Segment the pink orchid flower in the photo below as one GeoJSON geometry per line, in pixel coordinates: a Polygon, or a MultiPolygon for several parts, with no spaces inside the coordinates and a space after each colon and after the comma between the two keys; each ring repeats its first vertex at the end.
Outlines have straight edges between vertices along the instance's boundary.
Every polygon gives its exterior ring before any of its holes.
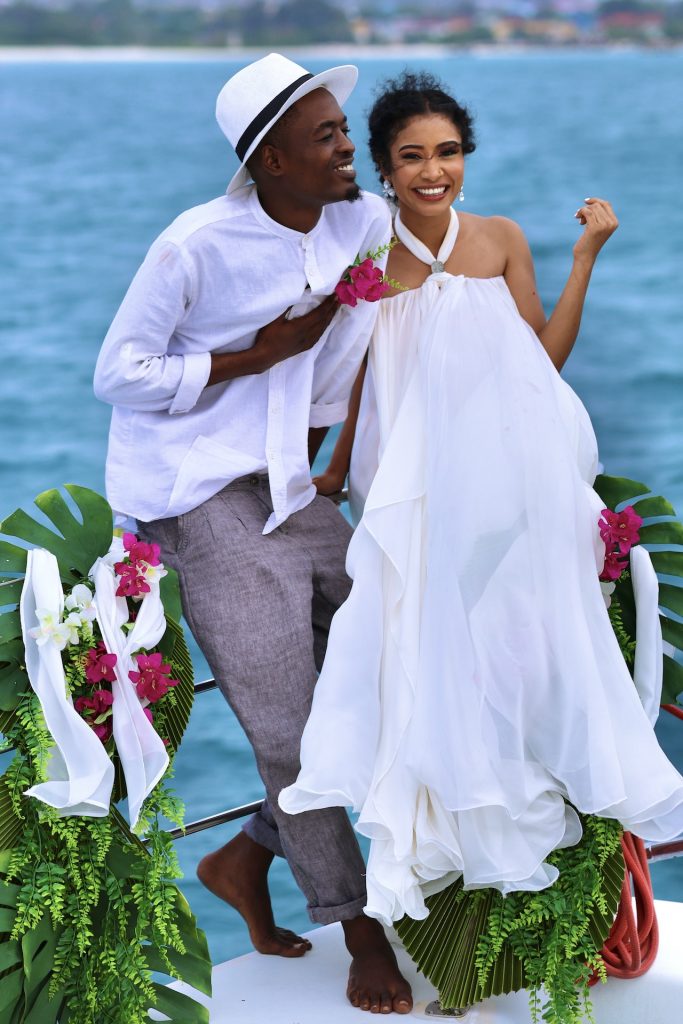
{"type": "Polygon", "coordinates": [[[104,744],[108,741],[112,734],[111,707],[113,703],[113,694],[107,690],[95,690],[91,697],[78,697],[74,703],[75,710],[82,716],[98,737],[104,744]]]}
{"type": "Polygon", "coordinates": [[[628,553],[633,545],[638,543],[640,536],[638,531],[642,524],[642,519],[635,511],[632,506],[628,506],[619,512],[614,512],[606,508],[602,510],[602,517],[600,521],[600,534],[607,548],[617,547],[623,556],[628,553]]]}
{"type": "Polygon", "coordinates": [[[614,582],[618,580],[622,573],[626,568],[626,561],[620,556],[618,551],[610,551],[606,553],[603,569],[599,578],[603,581],[610,581],[614,582]]]}
{"type": "Polygon", "coordinates": [[[114,564],[114,569],[120,581],[116,591],[116,597],[125,597],[138,598],[145,594],[150,592],[151,588],[145,579],[144,573],[138,563],[119,562],[114,564]]]}
{"type": "Polygon", "coordinates": [[[129,558],[131,563],[140,562],[144,562],[155,567],[160,564],[160,548],[158,544],[152,543],[148,543],[141,541],[132,533],[125,533],[123,536],[123,542],[124,550],[128,552],[129,558]]]}
{"type": "Polygon", "coordinates": [[[96,647],[88,650],[86,656],[85,676],[92,684],[98,684],[104,681],[109,682],[115,682],[115,677],[114,668],[116,664],[117,658],[116,654],[111,654],[107,652],[103,642],[99,642],[96,647]]]}
{"type": "Polygon", "coordinates": [[[151,704],[157,701],[167,693],[169,687],[178,685],[178,680],[169,678],[172,666],[163,663],[163,656],[159,651],[149,655],[138,654],[137,659],[137,666],[139,671],[129,671],[129,677],[134,684],[139,698],[148,700],[151,704]]]}

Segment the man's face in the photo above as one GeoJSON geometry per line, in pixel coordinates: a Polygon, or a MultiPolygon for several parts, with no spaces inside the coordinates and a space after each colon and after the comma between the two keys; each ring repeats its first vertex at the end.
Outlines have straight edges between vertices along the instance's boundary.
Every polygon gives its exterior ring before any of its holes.
{"type": "Polygon", "coordinates": [[[274,146],[279,164],[279,184],[292,198],[304,203],[309,202],[321,205],[358,198],[359,190],[355,182],[355,171],[352,164],[355,147],[349,137],[347,119],[336,100],[327,90],[320,88],[305,96],[292,107],[280,129],[276,129],[274,146]]]}

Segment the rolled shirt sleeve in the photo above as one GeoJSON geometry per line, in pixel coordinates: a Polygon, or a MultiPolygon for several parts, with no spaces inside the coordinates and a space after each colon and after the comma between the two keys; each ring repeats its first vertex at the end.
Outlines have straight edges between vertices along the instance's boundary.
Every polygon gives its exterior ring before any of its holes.
{"type": "Polygon", "coordinates": [[[165,241],[154,244],[131,284],[106,337],[96,365],[94,384],[96,395],[100,400],[137,411],[183,413],[194,407],[207,384],[211,368],[211,352],[173,353],[173,337],[192,301],[194,286],[192,264],[181,249],[172,242],[165,241]]]}

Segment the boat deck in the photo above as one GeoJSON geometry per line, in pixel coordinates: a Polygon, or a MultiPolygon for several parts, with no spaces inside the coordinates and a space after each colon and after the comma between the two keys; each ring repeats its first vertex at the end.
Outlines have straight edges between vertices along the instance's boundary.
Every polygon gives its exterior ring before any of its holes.
{"type": "MultiPolygon", "coordinates": [[[[250,954],[219,965],[213,971],[214,994],[211,1000],[200,997],[210,1008],[210,1024],[358,1024],[369,1017],[352,1007],[344,997],[348,959],[340,925],[330,925],[308,933],[315,946],[304,958],[294,960],[250,954]]],[[[680,1019],[683,1002],[683,904],[657,901],[657,909],[660,931],[660,949],[656,963],[643,978],[627,981],[612,979],[592,990],[596,1024],[671,1024],[680,1019]]],[[[470,1010],[464,1018],[466,1024],[529,1024],[530,1017],[526,992],[490,999],[470,1010]]],[[[436,997],[433,988],[417,971],[402,949],[397,948],[400,965],[413,987],[415,1006],[412,1014],[394,1020],[446,1020],[426,1013],[426,1007],[436,997]]]]}

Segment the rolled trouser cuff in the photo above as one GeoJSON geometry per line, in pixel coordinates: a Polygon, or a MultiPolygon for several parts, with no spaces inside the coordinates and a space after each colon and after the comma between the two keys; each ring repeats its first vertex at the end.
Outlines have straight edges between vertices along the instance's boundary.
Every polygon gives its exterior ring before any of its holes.
{"type": "Polygon", "coordinates": [[[270,851],[277,856],[285,857],[277,826],[271,816],[266,801],[263,808],[245,822],[242,829],[252,840],[270,851]]]}
{"type": "Polygon", "coordinates": [[[367,903],[367,895],[363,894],[361,897],[342,905],[334,907],[328,907],[310,906],[307,908],[310,919],[315,923],[320,924],[329,924],[355,918],[362,914],[367,903]]]}

